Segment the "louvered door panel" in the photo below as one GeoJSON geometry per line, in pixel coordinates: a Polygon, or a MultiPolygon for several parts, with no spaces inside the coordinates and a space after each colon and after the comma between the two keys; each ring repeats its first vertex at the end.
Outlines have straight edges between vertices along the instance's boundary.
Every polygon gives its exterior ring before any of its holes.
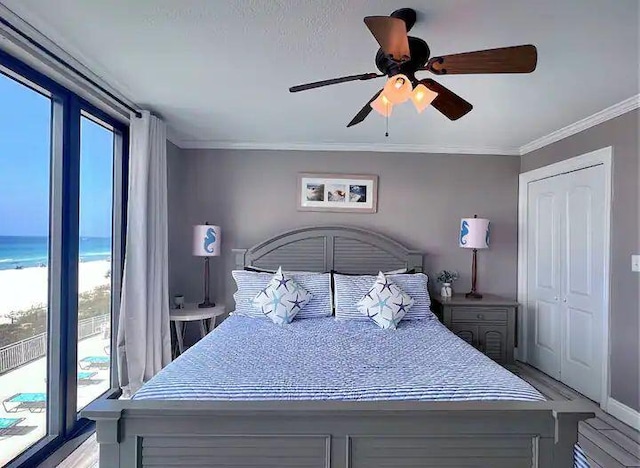
{"type": "Polygon", "coordinates": [[[455,324],[451,326],[451,330],[459,337],[474,347],[478,347],[478,341],[477,337],[478,331],[478,327],[473,324],[455,324]]]}
{"type": "Polygon", "coordinates": [[[488,437],[468,437],[457,435],[449,437],[445,434],[435,437],[422,437],[400,436],[392,437],[376,436],[351,438],[350,461],[348,468],[389,468],[412,467],[481,467],[504,468],[531,468],[531,457],[534,449],[533,438],[528,436],[516,437],[507,434],[488,437]]]}
{"type": "Polygon", "coordinates": [[[507,330],[506,326],[491,325],[491,326],[478,326],[478,332],[480,344],[483,351],[486,355],[498,363],[502,363],[506,362],[506,340],[507,330]]]}
{"type": "Polygon", "coordinates": [[[171,467],[260,468],[326,468],[330,465],[328,458],[330,438],[326,436],[307,436],[287,435],[275,436],[244,435],[240,436],[205,436],[145,437],[142,442],[142,467],[165,468],[171,467]]]}

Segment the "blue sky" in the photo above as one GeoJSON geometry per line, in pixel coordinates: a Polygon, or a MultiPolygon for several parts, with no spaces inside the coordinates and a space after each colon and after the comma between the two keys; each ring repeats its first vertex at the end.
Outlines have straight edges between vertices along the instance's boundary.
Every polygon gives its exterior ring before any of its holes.
{"type": "MultiPolygon", "coordinates": [[[[27,236],[43,236],[48,234],[49,212],[50,136],[51,100],[1,74],[0,75],[0,235],[27,236]]],[[[95,237],[109,237],[111,232],[111,213],[113,134],[108,130],[83,117],[81,124],[81,178],[80,235],[95,237]]]]}

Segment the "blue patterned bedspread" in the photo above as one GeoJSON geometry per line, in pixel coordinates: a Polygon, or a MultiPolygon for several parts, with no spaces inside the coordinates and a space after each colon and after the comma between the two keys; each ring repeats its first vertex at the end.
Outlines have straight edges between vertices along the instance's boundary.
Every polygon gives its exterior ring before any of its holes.
{"type": "MultiPolygon", "coordinates": [[[[539,401],[545,399],[538,391],[457,337],[437,320],[401,321],[397,330],[382,330],[372,322],[352,321],[337,321],[331,317],[295,320],[288,326],[279,326],[267,319],[231,316],[212,332],[155,376],[134,395],[132,399],[197,400],[431,400],[512,400],[539,401]]],[[[588,462],[577,444],[574,450],[574,468],[589,468],[588,462]]]]}
{"type": "Polygon", "coordinates": [[[488,358],[454,335],[437,320],[402,321],[397,330],[382,330],[373,323],[356,321],[337,321],[331,317],[295,320],[288,326],[279,326],[266,319],[231,316],[212,332],[155,376],[135,394],[134,399],[207,400],[532,400],[544,400],[543,396],[531,386],[488,358]]]}

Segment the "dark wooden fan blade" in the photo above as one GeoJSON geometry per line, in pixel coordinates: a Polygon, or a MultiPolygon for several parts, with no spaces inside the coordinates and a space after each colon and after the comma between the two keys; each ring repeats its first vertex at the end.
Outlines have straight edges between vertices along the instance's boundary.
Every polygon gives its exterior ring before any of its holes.
{"type": "Polygon", "coordinates": [[[348,124],[347,127],[350,127],[360,123],[367,117],[372,110],[370,104],[381,94],[383,90],[382,89],[376,93],[367,103],[356,115],[348,124]]]}
{"type": "Polygon", "coordinates": [[[531,45],[516,46],[463,53],[431,58],[425,68],[438,75],[449,74],[471,74],[494,73],[529,73],[535,70],[537,62],[537,48],[531,45]]]}
{"type": "Polygon", "coordinates": [[[384,52],[398,62],[405,61],[410,59],[410,54],[409,43],[407,35],[406,24],[402,19],[385,16],[372,16],[363,18],[365,23],[384,52]]]}
{"type": "Polygon", "coordinates": [[[457,120],[472,110],[473,106],[468,102],[440,84],[431,79],[424,79],[419,82],[431,90],[439,94],[430,104],[452,121],[457,120]]]}
{"type": "Polygon", "coordinates": [[[310,83],[294,86],[289,88],[289,91],[293,93],[325,86],[347,82],[361,80],[367,80],[383,76],[375,73],[365,73],[367,74],[353,75],[310,83]]]}

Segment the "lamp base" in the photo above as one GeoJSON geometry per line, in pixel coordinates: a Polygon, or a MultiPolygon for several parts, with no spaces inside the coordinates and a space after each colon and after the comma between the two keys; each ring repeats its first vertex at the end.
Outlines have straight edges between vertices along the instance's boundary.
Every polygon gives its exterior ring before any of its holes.
{"type": "Polygon", "coordinates": [[[465,294],[466,299],[467,298],[476,299],[482,299],[483,295],[475,291],[471,291],[471,292],[465,294]]]}
{"type": "Polygon", "coordinates": [[[198,308],[210,308],[215,307],[215,303],[212,302],[207,299],[205,301],[199,304],[198,303],[198,308]]]}

